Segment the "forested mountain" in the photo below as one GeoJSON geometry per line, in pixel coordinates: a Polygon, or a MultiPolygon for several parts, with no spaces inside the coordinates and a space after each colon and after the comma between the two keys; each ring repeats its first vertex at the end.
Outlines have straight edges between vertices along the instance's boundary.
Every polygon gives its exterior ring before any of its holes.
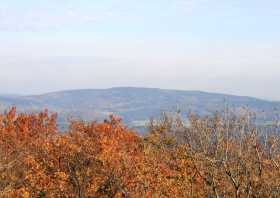
{"type": "Polygon", "coordinates": [[[40,95],[22,96],[4,95],[0,96],[0,110],[6,110],[12,106],[17,106],[18,112],[31,111],[40,111],[47,108],[51,111],[59,112],[59,123],[63,123],[69,118],[80,118],[86,120],[99,120],[105,118],[110,114],[119,115],[125,123],[131,126],[136,125],[141,125],[144,121],[148,120],[152,117],[156,117],[162,112],[174,112],[179,109],[183,116],[191,111],[201,115],[206,115],[217,111],[221,111],[227,107],[239,111],[245,107],[256,113],[260,119],[272,120],[274,114],[279,112],[280,102],[267,101],[251,97],[238,96],[212,93],[197,91],[189,91],[169,90],[149,88],[118,87],[120,88],[76,90],[55,92],[40,95]]]}

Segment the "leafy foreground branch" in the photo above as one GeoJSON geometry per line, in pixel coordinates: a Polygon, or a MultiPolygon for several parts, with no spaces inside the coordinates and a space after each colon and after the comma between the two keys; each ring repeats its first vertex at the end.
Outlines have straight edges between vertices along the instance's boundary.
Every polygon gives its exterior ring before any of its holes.
{"type": "Polygon", "coordinates": [[[47,111],[37,114],[16,114],[16,109],[12,108],[9,113],[0,115],[0,197],[76,197],[80,198],[93,197],[212,197],[280,197],[280,167],[279,136],[264,136],[265,132],[252,124],[244,117],[228,117],[216,115],[212,117],[199,118],[193,115],[189,117],[190,124],[185,127],[179,116],[174,119],[165,115],[160,120],[152,121],[149,126],[149,133],[144,137],[138,135],[124,126],[118,118],[112,116],[109,120],[99,123],[95,122],[87,123],[76,121],[71,122],[69,130],[61,134],[56,127],[56,115],[49,115],[47,111]]]}

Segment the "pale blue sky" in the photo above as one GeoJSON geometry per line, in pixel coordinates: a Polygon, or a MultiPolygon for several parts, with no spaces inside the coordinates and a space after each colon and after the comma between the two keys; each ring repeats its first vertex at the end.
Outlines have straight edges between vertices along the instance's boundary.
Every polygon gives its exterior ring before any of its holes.
{"type": "Polygon", "coordinates": [[[66,89],[89,88],[104,88],[118,86],[136,86],[209,91],[253,96],[276,100],[280,100],[279,86],[280,82],[280,1],[274,0],[142,0],[58,0],[0,0],[0,93],[12,93],[31,94],[66,89]]]}

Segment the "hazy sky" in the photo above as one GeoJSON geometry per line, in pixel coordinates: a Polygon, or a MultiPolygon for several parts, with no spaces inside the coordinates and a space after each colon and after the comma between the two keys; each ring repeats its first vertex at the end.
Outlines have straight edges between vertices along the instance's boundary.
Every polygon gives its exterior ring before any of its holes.
{"type": "Polygon", "coordinates": [[[66,89],[89,88],[103,88],[119,86],[135,86],[210,91],[253,96],[280,101],[280,0],[274,0],[101,0],[0,0],[0,93],[10,93],[31,94],[66,89]]]}

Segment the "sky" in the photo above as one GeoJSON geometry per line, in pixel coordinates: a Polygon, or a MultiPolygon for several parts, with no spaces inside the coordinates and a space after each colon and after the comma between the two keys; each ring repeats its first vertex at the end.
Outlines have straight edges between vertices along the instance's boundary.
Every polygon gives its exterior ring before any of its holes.
{"type": "Polygon", "coordinates": [[[143,0],[58,0],[0,0],[0,93],[12,93],[29,95],[68,89],[103,88],[126,86],[166,88],[167,89],[196,90],[251,96],[272,100],[280,100],[280,93],[279,89],[280,81],[280,1],[276,0],[143,0]]]}

